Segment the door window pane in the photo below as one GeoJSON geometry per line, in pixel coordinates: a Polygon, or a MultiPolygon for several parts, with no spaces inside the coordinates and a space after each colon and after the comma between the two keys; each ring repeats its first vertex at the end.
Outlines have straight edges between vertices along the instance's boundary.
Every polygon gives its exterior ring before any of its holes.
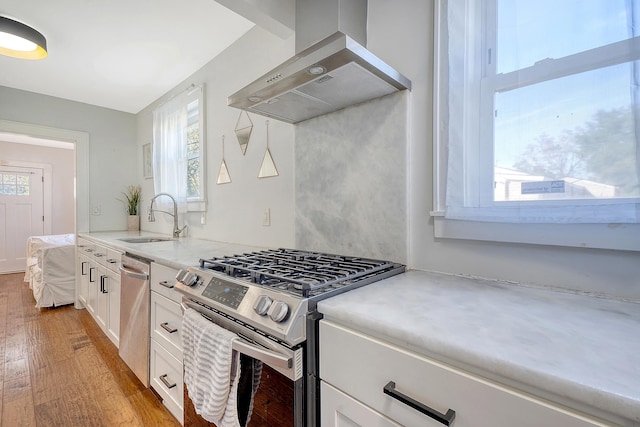
{"type": "Polygon", "coordinates": [[[0,195],[10,195],[29,196],[29,191],[30,179],[29,175],[17,173],[0,173],[0,195]]]}

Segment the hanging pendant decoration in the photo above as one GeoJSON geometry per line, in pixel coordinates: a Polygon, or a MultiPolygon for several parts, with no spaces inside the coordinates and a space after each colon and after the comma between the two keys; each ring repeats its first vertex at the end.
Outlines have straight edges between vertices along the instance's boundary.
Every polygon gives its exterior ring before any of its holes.
{"type": "Polygon", "coordinates": [[[231,183],[231,179],[228,170],[225,159],[224,158],[224,141],[225,137],[223,134],[222,139],[222,160],[218,175],[217,182],[218,185],[222,184],[231,183]]]}
{"type": "Polygon", "coordinates": [[[236,124],[235,131],[243,156],[246,154],[247,149],[253,127],[253,124],[247,112],[243,110],[241,110],[236,124]]]}
{"type": "Polygon", "coordinates": [[[266,120],[266,133],[267,145],[266,150],[264,155],[259,173],[258,178],[264,178],[278,176],[279,174],[272,157],[269,147],[269,122],[270,121],[266,120]]]}

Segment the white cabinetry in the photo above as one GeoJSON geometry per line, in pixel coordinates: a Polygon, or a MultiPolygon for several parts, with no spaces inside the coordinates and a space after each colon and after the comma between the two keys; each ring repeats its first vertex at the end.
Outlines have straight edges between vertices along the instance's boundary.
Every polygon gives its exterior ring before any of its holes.
{"type": "Polygon", "coordinates": [[[82,306],[87,307],[88,292],[89,286],[89,279],[90,255],[94,249],[94,245],[90,242],[82,238],[78,238],[76,248],[76,283],[78,284],[77,291],[77,298],[82,306]]]}
{"type": "Polygon", "coordinates": [[[107,334],[114,344],[119,347],[120,311],[121,277],[119,270],[121,263],[121,253],[112,249],[108,248],[107,269],[107,282],[105,285],[105,289],[108,296],[108,308],[107,306],[108,315],[107,334]]]}
{"type": "Polygon", "coordinates": [[[103,331],[117,347],[119,343],[120,303],[120,278],[119,269],[121,252],[109,247],[93,243],[85,239],[79,238],[77,243],[78,277],[77,284],[79,282],[78,299],[85,307],[103,331]]]}
{"type": "Polygon", "coordinates": [[[106,291],[108,284],[108,278],[106,268],[101,265],[97,265],[97,284],[96,301],[94,315],[96,321],[102,330],[106,333],[109,313],[109,302],[108,295],[106,291]]]}
{"type": "Polygon", "coordinates": [[[104,264],[107,254],[107,248],[96,244],[93,256],[95,261],[94,265],[97,273],[95,280],[95,301],[93,313],[94,314],[94,318],[103,331],[106,333],[108,318],[108,298],[104,291],[105,289],[107,278],[106,269],[104,264]]]}
{"type": "Polygon", "coordinates": [[[603,422],[553,403],[480,377],[323,319],[320,323],[320,361],[322,426],[397,426],[439,426],[448,425],[446,419],[452,418],[451,426],[458,427],[527,427],[550,426],[577,427],[612,426],[603,422]],[[440,422],[425,413],[430,411],[440,417],[440,422]],[[406,397],[415,402],[414,407],[407,403],[406,397]]]}
{"type": "Polygon", "coordinates": [[[89,263],[88,286],[87,298],[86,307],[90,314],[95,318],[97,306],[97,302],[98,276],[98,266],[96,262],[92,258],[88,258],[89,263]]]}
{"type": "Polygon", "coordinates": [[[321,385],[322,410],[321,408],[322,426],[348,427],[361,426],[392,427],[403,427],[379,413],[375,411],[348,395],[342,392],[323,381],[321,385]]]}
{"type": "Polygon", "coordinates": [[[181,296],[173,287],[177,270],[155,263],[151,263],[151,313],[150,384],[163,399],[163,403],[178,420],[183,424],[183,353],[181,337],[182,315],[180,306],[181,296]]]}

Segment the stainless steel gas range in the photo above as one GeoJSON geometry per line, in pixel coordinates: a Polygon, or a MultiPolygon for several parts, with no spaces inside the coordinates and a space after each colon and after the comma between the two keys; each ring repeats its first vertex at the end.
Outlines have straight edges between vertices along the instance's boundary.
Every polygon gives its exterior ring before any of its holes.
{"type": "MultiPolygon", "coordinates": [[[[183,294],[183,307],[196,309],[203,317],[237,334],[240,338],[233,347],[242,354],[263,362],[263,366],[273,371],[267,378],[282,377],[292,390],[291,402],[284,402],[291,419],[269,420],[261,411],[266,413],[283,412],[261,408],[261,404],[270,405],[273,399],[256,395],[251,425],[272,425],[315,426],[318,420],[319,384],[317,377],[317,321],[322,317],[315,309],[319,301],[404,272],[405,266],[394,262],[289,249],[275,249],[200,260],[199,267],[192,267],[178,272],[176,289],[183,294]]],[[[257,394],[263,388],[267,394],[272,387],[265,384],[265,372],[257,394]]],[[[185,413],[185,427],[193,415],[185,413]]]]}

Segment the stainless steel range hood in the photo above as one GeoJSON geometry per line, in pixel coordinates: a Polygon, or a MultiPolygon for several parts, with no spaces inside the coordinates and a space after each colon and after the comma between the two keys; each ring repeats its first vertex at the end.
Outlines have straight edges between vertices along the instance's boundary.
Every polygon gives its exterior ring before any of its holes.
{"type": "MultiPolygon", "coordinates": [[[[348,35],[339,30],[322,40],[303,50],[289,60],[235,93],[228,98],[228,105],[265,116],[292,123],[296,123],[386,95],[401,90],[411,88],[411,82],[405,77],[374,55],[348,35]]],[[[296,21],[296,27],[301,28],[300,23],[296,21]]]]}

